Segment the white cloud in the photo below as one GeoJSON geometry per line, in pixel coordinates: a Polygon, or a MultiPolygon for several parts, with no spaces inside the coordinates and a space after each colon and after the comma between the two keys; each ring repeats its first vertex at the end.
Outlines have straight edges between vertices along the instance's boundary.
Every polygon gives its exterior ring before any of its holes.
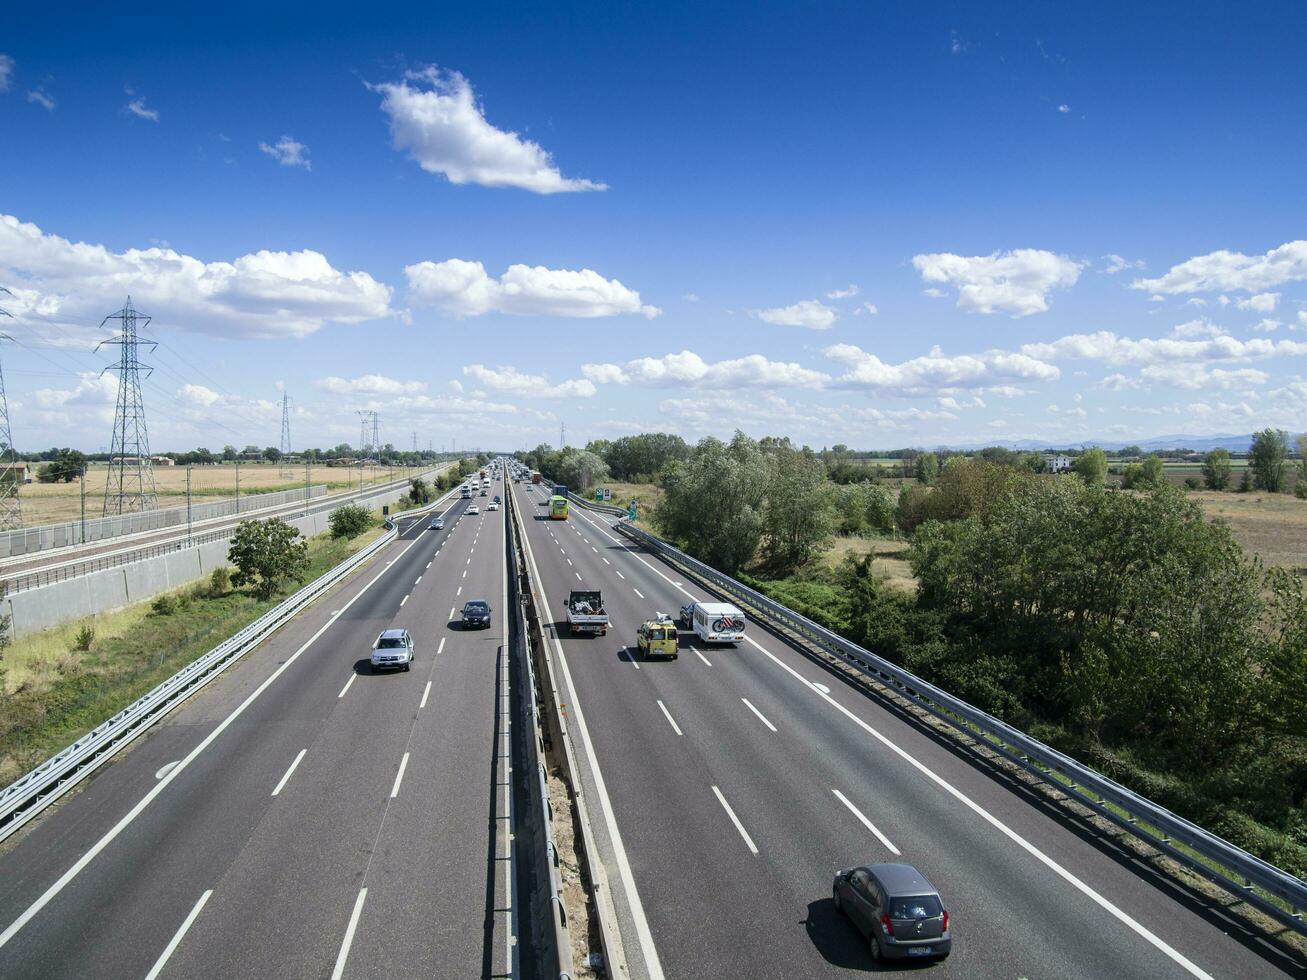
{"type": "Polygon", "coordinates": [[[1222,329],[1203,320],[1192,320],[1172,327],[1171,335],[1178,338],[1215,337],[1224,335],[1222,329]]]}
{"type": "Polygon", "coordinates": [[[947,295],[944,291],[934,287],[930,287],[923,290],[923,294],[928,297],[937,299],[939,298],[943,298],[947,295]]]}
{"type": "Polygon", "coordinates": [[[478,363],[463,367],[463,374],[495,391],[524,397],[553,399],[558,398],[592,398],[598,390],[590,379],[577,379],[551,384],[545,376],[524,374],[512,367],[488,368],[478,363]]]}
{"type": "Polygon", "coordinates": [[[203,408],[211,406],[222,400],[222,395],[202,385],[188,383],[181,386],[176,393],[178,400],[189,405],[203,408]]]}
{"type": "Polygon", "coordinates": [[[1069,105],[1065,104],[1058,104],[1057,111],[1062,114],[1067,114],[1071,112],[1069,105]]]}
{"type": "MultiPolygon", "coordinates": [[[[322,254],[311,250],[288,252],[258,251],[230,261],[206,262],[167,248],[131,249],[116,253],[99,244],[74,243],[11,216],[0,214],[0,276],[21,301],[8,307],[21,324],[26,313],[74,324],[98,321],[129,293],[138,309],[153,316],[159,325],[226,336],[267,337],[306,336],[329,322],[356,323],[389,315],[390,288],[362,272],[342,272],[333,268],[322,254]]],[[[27,324],[37,331],[42,327],[33,321],[27,324]]]]}
{"type": "Polygon", "coordinates": [[[57,104],[55,98],[42,88],[38,88],[28,91],[26,98],[28,102],[40,105],[48,111],[54,111],[57,104]]]}
{"type": "Polygon", "coordinates": [[[851,298],[858,295],[860,291],[859,285],[851,284],[843,289],[839,289],[826,293],[826,298],[833,300],[851,298]]]}
{"type": "Polygon", "coordinates": [[[345,395],[367,394],[390,395],[419,394],[428,386],[423,382],[415,380],[404,381],[377,374],[368,374],[352,379],[347,379],[336,376],[330,376],[312,381],[313,385],[334,394],[345,395]]]}
{"type": "Polygon", "coordinates": [[[1258,324],[1254,325],[1252,329],[1256,332],[1268,333],[1277,331],[1281,325],[1281,321],[1271,318],[1263,318],[1258,324]]]}
{"type": "Polygon", "coordinates": [[[753,315],[766,322],[777,325],[800,327],[813,330],[822,330],[829,329],[838,317],[837,311],[817,300],[803,300],[795,304],[785,307],[757,310],[753,311],[753,315]]]}
{"type": "Polygon", "coordinates": [[[118,379],[110,373],[83,372],[79,374],[79,381],[75,389],[36,389],[29,395],[37,406],[48,409],[75,406],[93,407],[100,406],[110,406],[115,405],[118,391],[118,379]]]}
{"type": "Polygon", "coordinates": [[[712,388],[761,387],[822,387],[830,376],[792,363],[772,361],[758,354],[710,363],[691,351],[684,350],[676,354],[668,354],[660,358],[647,357],[631,360],[622,365],[607,363],[582,365],[582,374],[594,382],[602,384],[635,384],[653,386],[687,386],[712,388]]]}
{"type": "Polygon", "coordinates": [[[488,312],[587,318],[639,313],[651,319],[662,312],[659,308],[641,304],[640,294],[615,279],[605,279],[593,270],[554,270],[541,266],[511,265],[499,279],[490,278],[482,263],[456,259],[440,262],[424,261],[404,268],[415,302],[434,305],[456,316],[477,316],[488,312]]]}
{"type": "Polygon", "coordinates": [[[1266,372],[1251,368],[1243,368],[1230,370],[1219,368],[1209,369],[1201,365],[1169,364],[1146,365],[1140,372],[1140,380],[1146,384],[1159,384],[1189,390],[1197,390],[1207,388],[1218,388],[1227,390],[1231,388],[1264,385],[1269,378],[1266,372]]]}
{"type": "Polygon", "coordinates": [[[946,389],[977,389],[1012,380],[1053,381],[1060,376],[1060,369],[1041,360],[1021,353],[993,350],[971,355],[945,356],[937,346],[927,355],[896,364],[887,364],[874,355],[850,344],[838,344],[824,349],[823,354],[847,367],[846,373],[835,379],[838,386],[872,389],[879,392],[909,396],[936,396],[946,389]]]}
{"type": "Polygon", "coordinates": [[[1275,292],[1266,292],[1253,295],[1246,299],[1237,301],[1236,305],[1239,310],[1248,310],[1260,313],[1269,313],[1274,311],[1282,294],[1275,292]]]}
{"type": "Polygon", "coordinates": [[[0,54],[0,92],[5,92],[9,90],[12,84],[12,79],[15,62],[12,57],[6,54],[0,54]]]}
{"type": "Polygon", "coordinates": [[[408,72],[402,81],[367,86],[383,96],[381,107],[389,118],[394,148],[406,152],[427,172],[443,174],[452,184],[474,183],[490,187],[514,187],[542,194],[573,191],[606,190],[606,185],[582,179],[564,178],[553,162],[550,154],[536,143],[493,127],[487,120],[468,80],[456,72],[445,73],[434,65],[418,72],[408,72]]]}
{"type": "Polygon", "coordinates": [[[1299,328],[1307,328],[1307,310],[1300,310],[1297,315],[1297,317],[1299,328]]]}
{"type": "Polygon", "coordinates": [[[1205,339],[1158,338],[1135,339],[1120,337],[1109,331],[1100,331],[1093,334],[1070,335],[1049,343],[1024,344],[1020,349],[1021,353],[1043,361],[1070,359],[1096,360],[1115,365],[1160,363],[1164,362],[1237,361],[1261,360],[1276,355],[1307,355],[1307,343],[1256,338],[1245,341],[1226,335],[1213,336],[1205,339]]]}
{"type": "Polygon", "coordinates": [[[1158,293],[1177,294],[1205,291],[1232,290],[1259,292],[1285,283],[1307,279],[1307,241],[1297,240],[1284,244],[1261,255],[1252,256],[1226,250],[1222,250],[1191,258],[1173,267],[1164,275],[1155,279],[1137,279],[1130,287],[1158,293]]]}
{"type": "Polygon", "coordinates": [[[154,122],[159,120],[159,111],[146,107],[144,97],[140,97],[132,100],[124,107],[126,111],[139,118],[154,122]]]}
{"type": "Polygon", "coordinates": [[[913,263],[925,282],[955,285],[959,289],[958,307],[967,311],[988,314],[1004,311],[1018,317],[1048,311],[1048,294],[1055,288],[1070,288],[1078,279],[1083,264],[1048,251],[1035,249],[1018,249],[1009,252],[967,257],[949,253],[922,254],[914,256],[913,263]]]}
{"type": "Polygon", "coordinates": [[[295,140],[292,136],[283,135],[276,144],[271,145],[265,142],[258,143],[260,150],[274,159],[281,165],[287,167],[301,167],[306,170],[311,170],[311,162],[308,158],[309,149],[306,145],[295,140]]]}
{"type": "Polygon", "coordinates": [[[1149,302],[1158,303],[1165,302],[1165,296],[1158,294],[1154,294],[1149,296],[1149,302]]]}
{"type": "Polygon", "coordinates": [[[877,315],[879,311],[876,305],[870,302],[866,302],[857,307],[854,311],[854,316],[863,315],[877,315]]]}
{"type": "Polygon", "coordinates": [[[696,293],[685,293],[682,298],[686,301],[692,303],[697,303],[700,301],[700,297],[696,293]]]}
{"type": "Polygon", "coordinates": [[[950,53],[956,56],[969,50],[969,43],[961,38],[956,30],[950,30],[950,53]]]}
{"type": "Polygon", "coordinates": [[[1117,254],[1111,253],[1100,257],[1106,264],[1099,270],[1106,274],[1113,275],[1128,269],[1141,269],[1145,267],[1145,260],[1129,260],[1117,254]]]}
{"type": "Polygon", "coordinates": [[[1205,299],[1198,297],[1192,297],[1186,301],[1186,305],[1197,307],[1203,307],[1207,305],[1207,301],[1205,299]]]}

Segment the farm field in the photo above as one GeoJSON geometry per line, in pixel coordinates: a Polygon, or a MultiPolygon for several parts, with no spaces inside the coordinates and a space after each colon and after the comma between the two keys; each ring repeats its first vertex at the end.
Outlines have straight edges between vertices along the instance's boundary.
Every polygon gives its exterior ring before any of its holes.
{"type": "MultiPolygon", "coordinates": [[[[21,486],[20,499],[24,526],[32,526],[79,519],[81,512],[81,486],[75,482],[47,484],[35,482],[21,486]]],[[[304,465],[294,465],[285,470],[272,463],[243,463],[238,467],[241,497],[303,487],[304,465]]],[[[235,495],[237,466],[233,464],[192,467],[192,500],[197,503],[235,495]]],[[[186,502],[186,466],[154,467],[154,474],[160,508],[184,506],[186,502]]],[[[331,494],[358,487],[360,476],[357,468],[334,467],[318,464],[312,467],[310,477],[314,484],[326,484],[331,494]]],[[[85,481],[86,517],[91,518],[102,516],[107,467],[103,464],[90,464],[85,481]]],[[[362,478],[364,486],[404,475],[404,468],[364,467],[362,478]]]]}
{"type": "Polygon", "coordinates": [[[1228,524],[1235,538],[1249,555],[1256,555],[1266,564],[1293,568],[1302,573],[1307,571],[1307,502],[1288,494],[1270,494],[1254,492],[1244,494],[1223,492],[1193,491],[1189,497],[1200,502],[1209,518],[1222,520],[1228,524]]]}

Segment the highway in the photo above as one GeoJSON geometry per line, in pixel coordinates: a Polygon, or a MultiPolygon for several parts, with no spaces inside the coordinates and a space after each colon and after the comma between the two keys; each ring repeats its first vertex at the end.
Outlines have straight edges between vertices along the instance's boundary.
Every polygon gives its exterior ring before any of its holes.
{"type": "Polygon", "coordinates": [[[503,975],[512,967],[515,920],[504,791],[496,786],[508,764],[500,703],[506,695],[504,511],[484,513],[488,498],[478,498],[483,514],[465,516],[466,500],[451,504],[444,531],[428,530],[428,518],[406,522],[398,539],[174,714],[137,745],[9,843],[0,859],[0,978],[21,978],[407,977],[503,975]],[[370,646],[382,628],[408,627],[418,652],[411,671],[376,675],[369,669],[370,646]],[[469,598],[487,599],[495,612],[489,630],[459,630],[455,612],[469,598]]]}
{"type": "Polygon", "coordinates": [[[713,596],[613,532],[607,519],[573,505],[569,521],[548,521],[544,486],[511,487],[525,523],[529,560],[548,606],[541,621],[558,623],[569,588],[601,589],[613,628],[605,638],[569,638],[565,626],[550,631],[579,745],[581,776],[632,977],[847,977],[873,968],[861,936],[832,907],[833,872],[862,863],[905,861],[917,865],[942,892],[950,914],[954,953],[931,977],[1255,978],[1302,974],[1304,969],[1205,900],[1157,874],[1102,834],[1052,809],[1045,801],[880,700],[871,698],[757,626],[739,647],[708,647],[683,641],[676,661],[640,662],[633,657],[636,626],[655,612],[713,596]]]}

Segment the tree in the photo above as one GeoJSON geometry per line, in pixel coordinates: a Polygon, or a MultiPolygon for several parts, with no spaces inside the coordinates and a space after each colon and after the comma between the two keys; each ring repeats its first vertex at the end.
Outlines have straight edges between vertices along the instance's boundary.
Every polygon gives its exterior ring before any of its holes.
{"type": "Polygon", "coordinates": [[[1216,448],[1206,453],[1202,466],[1202,473],[1204,484],[1207,489],[1217,491],[1225,490],[1229,487],[1231,476],[1230,456],[1228,450],[1221,448],[1216,448]]]}
{"type": "Polygon", "coordinates": [[[222,457],[224,461],[234,461],[239,455],[238,450],[232,445],[224,445],[222,452],[222,457]]]}
{"type": "Polygon", "coordinates": [[[43,483],[72,482],[80,477],[86,464],[86,456],[79,451],[66,448],[57,451],[57,455],[53,461],[39,468],[37,475],[38,481],[43,483]]]}
{"type": "Polygon", "coordinates": [[[271,462],[278,462],[282,457],[281,451],[276,447],[268,446],[262,452],[262,457],[271,462]]]}
{"type": "Polygon", "coordinates": [[[373,524],[371,514],[363,505],[351,504],[333,510],[329,517],[329,527],[333,536],[339,538],[352,538],[366,530],[373,524]]]}
{"type": "Polygon", "coordinates": [[[248,585],[256,598],[263,600],[271,598],[283,581],[288,579],[301,580],[308,567],[308,542],[302,539],[298,530],[280,519],[261,521],[251,519],[239,522],[230,543],[227,559],[238,569],[231,582],[238,587],[248,585]]]}
{"type": "Polygon", "coordinates": [[[1130,463],[1126,465],[1121,484],[1122,489],[1150,489],[1160,487],[1165,482],[1163,461],[1157,456],[1153,454],[1141,463],[1130,463]]]}
{"type": "Polygon", "coordinates": [[[554,465],[552,476],[568,487],[583,492],[608,478],[608,468],[603,459],[591,452],[585,450],[567,449],[554,465]]]}
{"type": "Polygon", "coordinates": [[[768,566],[777,574],[787,574],[804,565],[827,543],[835,525],[835,514],[829,485],[825,478],[825,468],[820,459],[809,449],[796,450],[786,446],[772,451],[776,461],[776,474],[769,488],[762,518],[763,546],[768,566]]]}
{"type": "Polygon", "coordinates": [[[430,500],[430,488],[426,481],[419,477],[415,477],[410,482],[409,500],[414,504],[418,505],[427,504],[430,500]]]}
{"type": "Polygon", "coordinates": [[[916,460],[916,478],[922,485],[930,485],[934,483],[939,473],[939,463],[937,455],[932,452],[923,452],[916,460]]]}
{"type": "Polygon", "coordinates": [[[1096,447],[1087,450],[1074,461],[1072,469],[1079,475],[1086,485],[1103,485],[1107,472],[1107,462],[1106,455],[1102,449],[1096,447]]]}
{"type": "Polygon", "coordinates": [[[1267,428],[1254,435],[1250,451],[1249,465],[1253,473],[1254,486],[1258,489],[1277,494],[1284,489],[1286,462],[1288,454],[1288,444],[1286,431],[1267,428]]]}
{"type": "Polygon", "coordinates": [[[1299,458],[1296,468],[1296,476],[1294,490],[1295,496],[1301,499],[1307,499],[1307,435],[1299,435],[1296,440],[1296,444],[1299,458]]]}

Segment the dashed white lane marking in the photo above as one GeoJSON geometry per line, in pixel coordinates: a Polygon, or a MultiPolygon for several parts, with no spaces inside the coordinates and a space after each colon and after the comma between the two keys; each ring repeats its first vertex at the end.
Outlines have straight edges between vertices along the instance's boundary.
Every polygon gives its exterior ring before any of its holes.
{"type": "Polygon", "coordinates": [[[611,565],[611,562],[606,558],[602,558],[602,556],[601,555],[601,560],[606,564],[611,565]]]}
{"type": "Polygon", "coordinates": [[[333,971],[331,980],[341,980],[353,939],[367,894],[367,888],[363,887],[360,891],[354,906],[333,971]]]}
{"type": "Polygon", "coordinates": [[[467,571],[465,568],[462,573],[461,578],[466,578],[467,571]]]}
{"type": "Polygon", "coordinates": [[[212,888],[204,892],[149,972],[146,976],[146,980],[156,980],[160,975],[165,964],[180,944],[184,936],[198,916],[212,894],[212,888]]]}
{"type": "Polygon", "coordinates": [[[699,658],[704,664],[710,667],[712,666],[711,662],[706,657],[703,653],[696,648],[691,647],[691,649],[699,658]]]}
{"type": "Polygon", "coordinates": [[[598,553],[596,548],[593,546],[591,546],[593,552],[598,553]]]}
{"type": "Polygon", "coordinates": [[[633,591],[636,595],[642,599],[646,597],[637,589],[633,587],[633,591]]]}
{"type": "Polygon", "coordinates": [[[565,559],[569,565],[569,566],[573,566],[573,562],[569,559],[565,559]]]}
{"type": "Polygon", "coordinates": [[[415,586],[420,583],[421,579],[422,579],[422,575],[419,575],[415,581],[414,584],[415,586]]]}
{"type": "Polygon", "coordinates": [[[712,789],[717,798],[750,850],[754,855],[758,855],[758,849],[718,787],[713,784],[712,789]]]}
{"type": "Polygon", "coordinates": [[[624,580],[624,575],[619,571],[615,570],[615,572],[618,576],[619,578],[624,580]]]}
{"type": "MultiPolygon", "coordinates": [[[[437,655],[442,654],[447,638],[442,637],[438,646],[437,655]]],[[[453,610],[451,610],[451,620],[453,617],[453,610]]]]}
{"type": "Polygon", "coordinates": [[[420,709],[425,708],[432,686],[432,681],[427,681],[423,693],[419,706],[420,709]]]}
{"type": "Polygon", "coordinates": [[[343,697],[350,687],[358,675],[352,673],[349,679],[344,686],[338,695],[338,699],[343,697]]]}
{"type": "Polygon", "coordinates": [[[461,596],[462,586],[459,586],[456,592],[456,597],[461,596]]]}
{"type": "Polygon", "coordinates": [[[272,792],[270,796],[275,797],[279,795],[306,754],[307,749],[301,749],[294,759],[285,773],[272,792]]]}
{"type": "Polygon", "coordinates": [[[393,799],[397,797],[399,792],[402,781],[410,756],[410,752],[405,752],[403,756],[389,797],[393,799]]]}
{"type": "Polygon", "coordinates": [[[451,607],[448,618],[450,620],[454,620],[456,613],[456,607],[451,607]]]}
{"type": "Polygon", "coordinates": [[[774,733],[778,729],[746,698],[741,698],[742,702],[759,718],[766,727],[774,733]]]}
{"type": "Polygon", "coordinates": [[[578,580],[579,581],[583,581],[581,574],[579,572],[575,573],[578,580]]]}
{"type": "Polygon", "coordinates": [[[657,703],[670,725],[678,736],[682,736],[683,733],[664,704],[662,700],[658,700],[657,703]]]}
{"type": "Polygon", "coordinates": [[[400,606],[402,607],[407,601],[410,595],[406,594],[401,601],[400,606]]]}
{"type": "Polygon", "coordinates": [[[902,852],[856,807],[839,789],[832,789],[833,793],[866,828],[870,830],[893,855],[900,856],[902,852]]]}

